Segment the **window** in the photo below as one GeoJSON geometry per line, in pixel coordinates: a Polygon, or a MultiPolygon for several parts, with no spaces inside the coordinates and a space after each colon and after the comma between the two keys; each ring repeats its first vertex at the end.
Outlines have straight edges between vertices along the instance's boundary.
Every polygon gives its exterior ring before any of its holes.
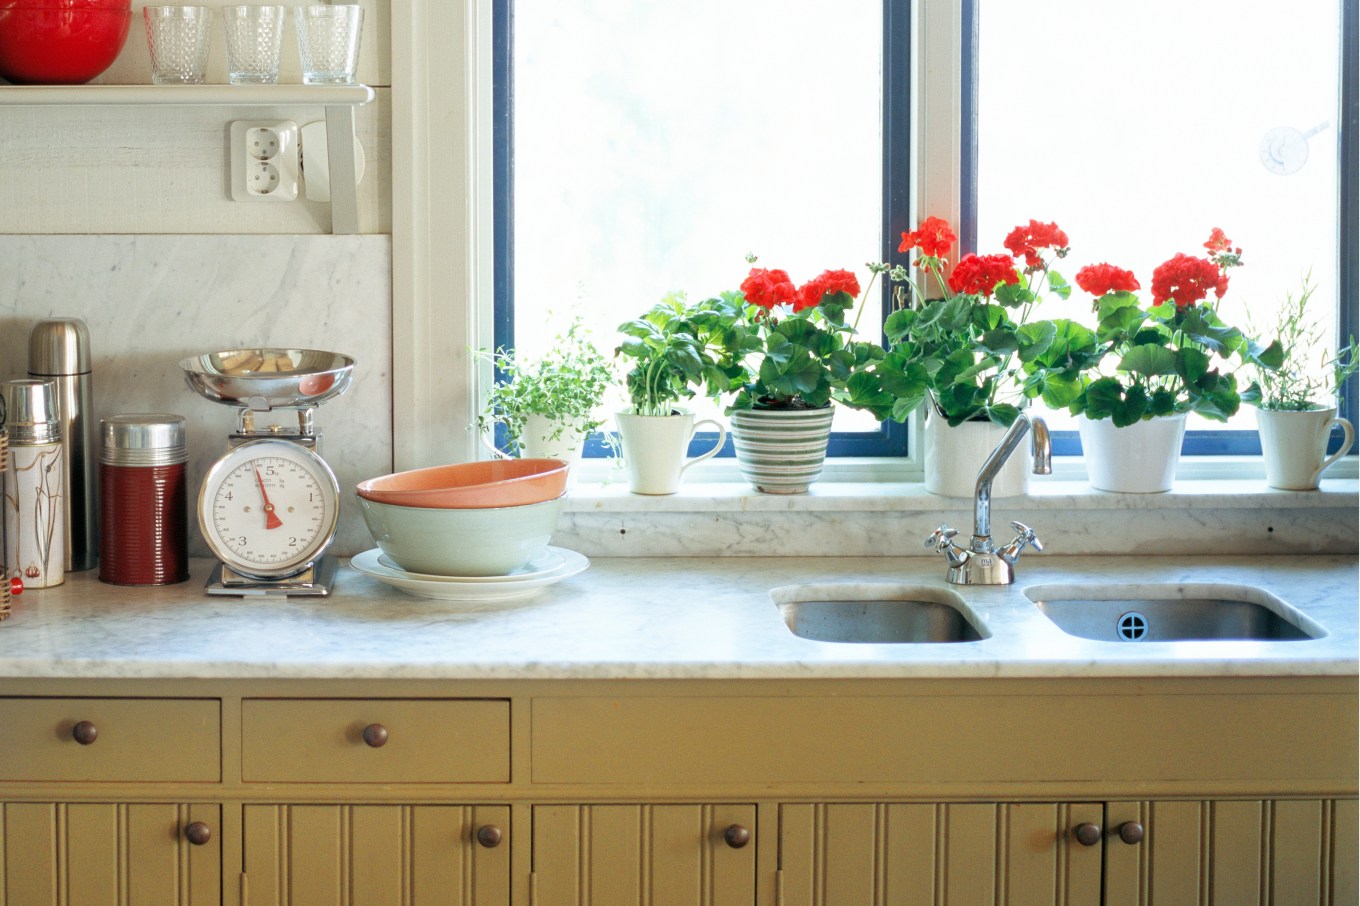
{"type": "MultiPolygon", "coordinates": [[[[1274,323],[1270,314],[1309,272],[1316,289],[1310,306],[1334,334],[1356,328],[1339,320],[1347,306],[1354,316],[1354,255],[1341,254],[1356,239],[1341,237],[1344,123],[1339,35],[1351,34],[1348,51],[1354,53],[1355,22],[1343,32],[1339,0],[1299,0],[1285,16],[1254,15],[1214,5],[1163,0],[1133,5],[1092,5],[1081,0],[971,0],[976,22],[976,161],[973,194],[978,251],[998,251],[1007,230],[1032,218],[1059,223],[1072,239],[1072,253],[1056,267],[1069,280],[1086,264],[1107,261],[1135,271],[1147,291],[1153,268],[1176,253],[1198,254],[1212,227],[1220,227],[1245,251],[1220,310],[1230,324],[1264,331],[1274,323]]],[[[1246,405],[1226,426],[1192,416],[1186,453],[1259,453],[1254,416],[1246,405]]],[[[1090,297],[1075,290],[1069,302],[1046,301],[1043,314],[1089,321],[1090,297]]],[[[1055,429],[1072,423],[1062,412],[1049,422],[1055,429]]],[[[1355,130],[1352,76],[1349,131],[1355,130]]],[[[1352,133],[1349,172],[1356,169],[1352,133]]],[[[1070,436],[1065,450],[1077,452],[1070,436]]]]}
{"type": "MultiPolygon", "coordinates": [[[[497,345],[513,345],[529,357],[541,352],[574,311],[586,314],[601,349],[618,342],[616,327],[678,289],[696,301],[737,287],[747,271],[746,254],[758,255],[761,266],[784,268],[800,283],[829,268],[853,269],[867,283],[866,261],[885,259],[884,196],[905,212],[905,186],[884,173],[906,173],[907,127],[905,112],[905,50],[883,55],[884,35],[905,49],[908,28],[885,14],[884,0],[822,0],[792,6],[772,0],[700,0],[682,5],[564,0],[548,7],[499,3],[498,222],[497,345]]],[[[865,414],[841,410],[832,454],[904,452],[904,427],[879,425],[865,414]]],[[[869,300],[860,328],[876,333],[886,295],[869,300]]]]}

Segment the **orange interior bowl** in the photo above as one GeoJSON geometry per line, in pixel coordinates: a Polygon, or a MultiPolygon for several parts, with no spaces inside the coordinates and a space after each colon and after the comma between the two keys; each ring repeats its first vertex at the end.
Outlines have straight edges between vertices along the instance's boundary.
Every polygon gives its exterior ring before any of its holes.
{"type": "Polygon", "coordinates": [[[402,472],[365,480],[357,485],[357,495],[366,499],[391,505],[430,508],[485,508],[527,505],[555,499],[565,492],[569,466],[567,462],[556,459],[512,459],[444,465],[402,472]]]}

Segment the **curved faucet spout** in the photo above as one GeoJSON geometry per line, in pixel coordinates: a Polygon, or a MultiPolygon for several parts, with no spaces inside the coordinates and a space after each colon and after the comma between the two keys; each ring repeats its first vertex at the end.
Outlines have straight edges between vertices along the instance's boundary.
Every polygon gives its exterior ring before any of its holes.
{"type": "Polygon", "coordinates": [[[1037,416],[1033,417],[1020,413],[987,459],[979,472],[975,488],[975,525],[971,549],[978,552],[990,553],[994,550],[991,539],[990,516],[990,503],[992,483],[1028,431],[1032,430],[1032,474],[1044,475],[1051,474],[1051,450],[1050,435],[1045,421],[1037,416]]]}

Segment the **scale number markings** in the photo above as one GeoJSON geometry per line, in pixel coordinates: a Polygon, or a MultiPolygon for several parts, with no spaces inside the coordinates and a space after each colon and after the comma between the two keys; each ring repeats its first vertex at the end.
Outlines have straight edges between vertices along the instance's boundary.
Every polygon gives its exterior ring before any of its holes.
{"type": "Polygon", "coordinates": [[[313,545],[327,522],[327,495],[319,478],[298,461],[286,457],[264,456],[242,462],[222,477],[212,500],[213,527],[222,545],[244,561],[265,566],[288,562],[313,545]]]}

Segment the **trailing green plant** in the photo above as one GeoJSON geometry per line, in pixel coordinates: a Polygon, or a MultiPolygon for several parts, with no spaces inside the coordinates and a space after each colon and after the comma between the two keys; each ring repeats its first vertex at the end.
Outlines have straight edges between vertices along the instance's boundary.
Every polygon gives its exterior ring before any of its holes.
{"type": "Polygon", "coordinates": [[[1332,353],[1333,343],[1327,342],[1321,323],[1310,315],[1308,305],[1315,290],[1310,273],[1303,278],[1298,295],[1287,292],[1272,329],[1283,348],[1284,356],[1278,370],[1260,369],[1258,373],[1260,392],[1256,405],[1267,410],[1302,411],[1331,407],[1345,384],[1360,366],[1355,337],[1351,336],[1347,345],[1332,353]]]}
{"type": "Polygon", "coordinates": [[[708,346],[709,332],[703,325],[711,324],[717,316],[711,300],[692,305],[682,291],[669,294],[639,318],[622,323],[618,329],[625,337],[615,351],[616,356],[633,361],[625,376],[625,386],[634,414],[648,416],[669,416],[676,404],[694,398],[701,387],[708,396],[716,397],[728,388],[730,381],[708,346]]]}
{"type": "Polygon", "coordinates": [[[592,342],[581,317],[576,316],[565,331],[556,336],[549,351],[539,359],[525,362],[513,348],[483,354],[493,362],[500,375],[488,393],[483,411],[477,418],[478,431],[488,432],[497,424],[503,425],[508,448],[515,452],[522,452],[526,422],[531,415],[544,416],[553,422],[551,441],[561,440],[569,432],[591,433],[604,424],[598,413],[608,389],[614,384],[614,375],[609,361],[592,342]]]}

